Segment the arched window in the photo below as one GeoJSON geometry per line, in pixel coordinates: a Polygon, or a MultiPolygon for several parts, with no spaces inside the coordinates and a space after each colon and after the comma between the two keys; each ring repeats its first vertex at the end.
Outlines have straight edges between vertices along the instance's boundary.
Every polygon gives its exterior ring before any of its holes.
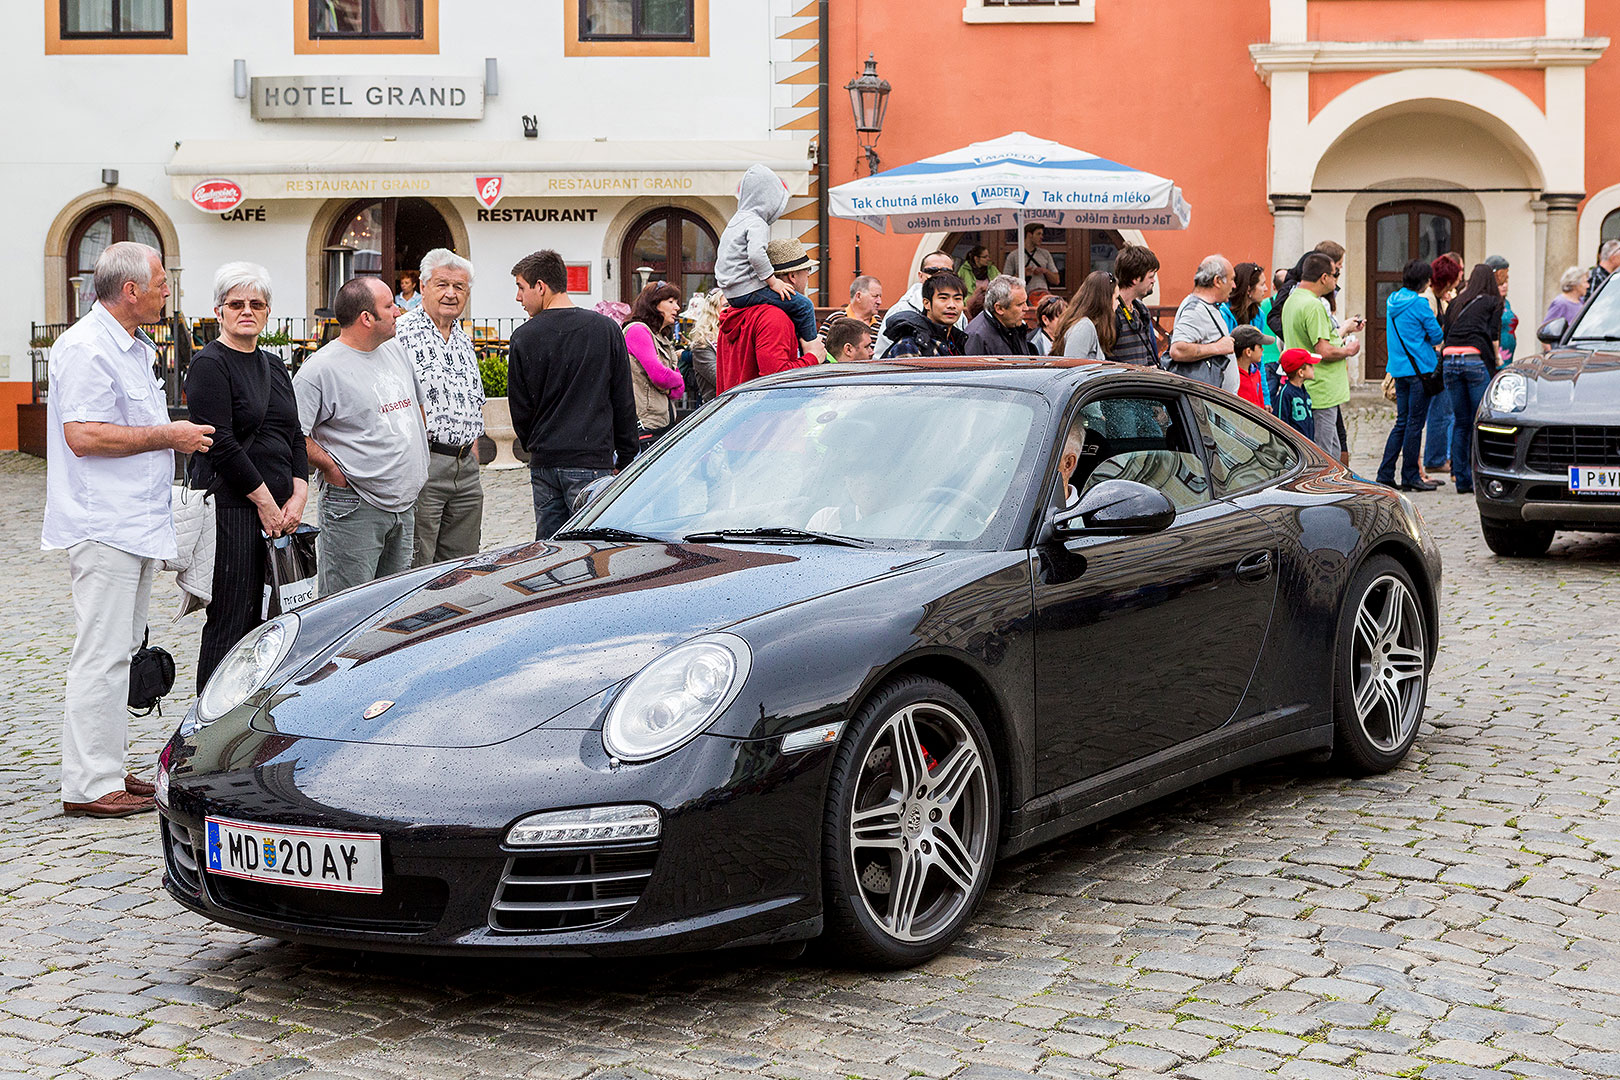
{"type": "Polygon", "coordinates": [[[146,244],[162,252],[163,248],[157,229],[145,215],[132,207],[122,204],[103,204],[86,214],[75,227],[71,235],[66,255],[66,271],[67,311],[71,319],[75,319],[89,310],[95,300],[93,281],[94,266],[101,253],[113,243],[131,241],[146,244]]]}
{"type": "Polygon", "coordinates": [[[663,207],[639,218],[628,232],[621,253],[621,299],[628,304],[647,283],[662,280],[678,285],[684,297],[713,288],[717,241],[716,234],[708,223],[691,212],[673,207],[663,207]]]}
{"type": "Polygon", "coordinates": [[[1602,222],[1600,242],[1615,239],[1620,239],[1620,208],[1607,214],[1602,222]]]}
{"type": "Polygon", "coordinates": [[[399,270],[416,269],[427,252],[439,247],[456,249],[450,227],[436,208],[424,199],[406,198],[355,202],[339,215],[328,240],[324,269],[323,302],[330,307],[338,288],[352,276],[378,276],[397,292],[399,270]]]}

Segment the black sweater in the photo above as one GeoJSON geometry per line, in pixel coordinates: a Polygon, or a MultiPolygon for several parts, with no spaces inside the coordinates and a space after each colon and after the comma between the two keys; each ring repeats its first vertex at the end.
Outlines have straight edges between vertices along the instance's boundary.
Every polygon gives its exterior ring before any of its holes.
{"type": "Polygon", "coordinates": [[[249,493],[264,484],[279,506],[291,496],[294,480],[308,475],[307,455],[292,384],[282,361],[260,349],[251,354],[238,352],[216,339],[193,356],[188,367],[185,391],[191,422],[214,426],[210,451],[192,457],[192,487],[214,487],[219,506],[250,507],[249,493]]]}
{"type": "Polygon", "coordinates": [[[605,469],[622,468],[634,457],[638,446],[638,429],[628,353],[622,329],[612,319],[584,308],[568,307],[542,311],[515,329],[510,340],[508,379],[509,405],[516,434],[531,456],[531,463],[540,467],[605,469]]]}
{"type": "Polygon", "coordinates": [[[1468,346],[1478,349],[1488,370],[1494,371],[1499,362],[1498,343],[1500,339],[1504,302],[1500,295],[1478,294],[1473,299],[1459,304],[1455,299],[1446,311],[1444,344],[1448,346],[1468,346]]]}

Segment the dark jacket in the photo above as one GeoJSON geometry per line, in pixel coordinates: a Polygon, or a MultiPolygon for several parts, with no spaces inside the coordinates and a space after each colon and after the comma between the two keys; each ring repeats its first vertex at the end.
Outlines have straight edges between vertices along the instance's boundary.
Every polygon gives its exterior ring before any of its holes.
{"type": "Polygon", "coordinates": [[[1479,294],[1463,302],[1454,301],[1447,308],[1443,322],[1446,346],[1468,346],[1478,350],[1488,370],[1495,370],[1499,361],[1498,343],[1501,333],[1504,301],[1500,294],[1479,294]]]}
{"type": "Polygon", "coordinates": [[[911,357],[965,356],[966,335],[953,325],[939,326],[920,313],[904,307],[890,315],[884,326],[884,334],[893,343],[880,359],[911,357]]]}
{"type": "Polygon", "coordinates": [[[514,428],[535,467],[604,469],[623,468],[634,457],[638,446],[638,430],[627,347],[621,327],[608,317],[586,309],[569,307],[542,311],[512,331],[509,354],[508,395],[514,428]]]}
{"type": "Polygon", "coordinates": [[[1001,325],[988,306],[968,324],[966,338],[965,355],[982,356],[1023,355],[1038,355],[1030,342],[1028,329],[1022,325],[1009,328],[1001,325]]]}
{"type": "Polygon", "coordinates": [[[191,422],[214,427],[210,452],[192,456],[190,487],[214,490],[219,507],[252,507],[248,495],[262,484],[279,506],[292,495],[294,479],[305,479],[309,473],[306,448],[291,380],[282,361],[259,348],[252,354],[237,352],[217,339],[192,356],[187,370],[185,390],[191,422]]]}

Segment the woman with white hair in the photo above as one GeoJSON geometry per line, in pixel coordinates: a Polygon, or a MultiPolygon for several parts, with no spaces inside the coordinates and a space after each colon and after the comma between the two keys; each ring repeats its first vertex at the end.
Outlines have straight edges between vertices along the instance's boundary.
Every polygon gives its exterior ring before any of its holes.
{"type": "Polygon", "coordinates": [[[213,670],[246,633],[261,623],[267,537],[291,533],[300,524],[307,496],[308,461],[291,379],[282,361],[257,345],[270,313],[271,283],[267,270],[247,261],[222,265],[214,279],[214,303],[221,335],[192,357],[186,377],[186,396],[192,422],[214,426],[212,451],[190,459],[189,486],[214,493],[216,540],[212,598],[202,633],[196,687],[200,694],[213,670]]]}
{"type": "Polygon", "coordinates": [[[688,385],[688,392],[698,406],[715,397],[717,365],[717,350],[720,317],[728,306],[723,291],[716,288],[706,293],[695,293],[681,317],[690,322],[691,327],[687,337],[691,360],[692,378],[688,385]]]}
{"type": "Polygon", "coordinates": [[[1579,266],[1571,266],[1564,271],[1560,278],[1560,294],[1553,298],[1540,325],[1544,326],[1555,318],[1562,318],[1571,324],[1581,311],[1589,286],[1588,272],[1579,266]]]}

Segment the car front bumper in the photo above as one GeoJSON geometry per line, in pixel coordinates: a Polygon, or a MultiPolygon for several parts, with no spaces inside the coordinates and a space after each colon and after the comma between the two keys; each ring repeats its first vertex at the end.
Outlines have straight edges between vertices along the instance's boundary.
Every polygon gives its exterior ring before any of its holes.
{"type": "Polygon", "coordinates": [[[1620,531],[1620,495],[1591,495],[1570,491],[1569,465],[1602,465],[1604,461],[1582,459],[1595,456],[1587,441],[1576,442],[1571,432],[1583,432],[1587,428],[1515,416],[1482,415],[1475,426],[1475,500],[1482,519],[1503,524],[1521,523],[1577,531],[1620,531]]]}

